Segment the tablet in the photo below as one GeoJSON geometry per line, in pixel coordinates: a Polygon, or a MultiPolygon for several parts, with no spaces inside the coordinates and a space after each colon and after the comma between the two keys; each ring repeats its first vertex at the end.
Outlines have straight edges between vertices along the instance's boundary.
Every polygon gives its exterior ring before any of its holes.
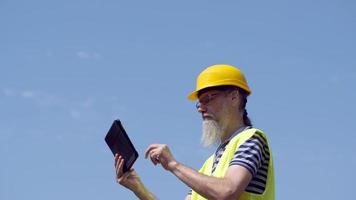
{"type": "Polygon", "coordinates": [[[114,120],[114,121],[105,138],[105,140],[110,149],[114,155],[114,157],[116,153],[120,154],[124,159],[124,163],[123,170],[124,173],[128,171],[132,166],[138,157],[138,154],[132,143],[129,138],[125,130],[120,121],[121,120],[114,120]]]}

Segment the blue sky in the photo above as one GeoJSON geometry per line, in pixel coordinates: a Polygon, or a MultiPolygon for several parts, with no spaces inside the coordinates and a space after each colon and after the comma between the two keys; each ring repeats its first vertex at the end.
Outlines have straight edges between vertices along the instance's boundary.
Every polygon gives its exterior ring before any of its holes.
{"type": "Polygon", "coordinates": [[[201,120],[195,109],[195,102],[188,101],[185,97],[193,89],[196,76],[207,66],[219,63],[229,63],[243,69],[252,90],[248,103],[248,112],[255,126],[265,130],[271,143],[275,162],[276,186],[276,199],[353,199],[354,171],[356,167],[355,151],[356,137],[353,128],[355,123],[356,49],[356,2],[347,0],[311,1],[155,1],[17,1],[0,0],[0,7],[0,175],[0,199],[12,200],[31,199],[41,200],[54,199],[136,199],[130,192],[117,185],[114,179],[113,158],[104,141],[104,137],[114,119],[120,118],[140,154],[135,167],[147,187],[161,199],[183,199],[189,189],[175,177],[160,167],[156,167],[143,158],[143,152],[150,143],[167,143],[178,161],[197,169],[215,148],[204,149],[199,142],[201,131],[201,120]]]}

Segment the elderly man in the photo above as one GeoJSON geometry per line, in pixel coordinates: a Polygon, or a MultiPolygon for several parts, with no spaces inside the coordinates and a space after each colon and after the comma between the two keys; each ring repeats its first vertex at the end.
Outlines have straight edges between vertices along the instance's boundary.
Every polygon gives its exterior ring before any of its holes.
{"type": "MultiPolygon", "coordinates": [[[[174,158],[168,146],[164,144],[153,144],[148,147],[145,153],[145,158],[149,157],[154,164],[160,164],[163,168],[172,173],[192,189],[185,198],[187,200],[209,199],[250,200],[274,200],[274,178],[272,154],[267,138],[263,131],[252,127],[251,121],[248,117],[246,109],[247,97],[251,91],[242,72],[233,66],[220,64],[222,65],[214,65],[207,68],[199,74],[196,84],[196,90],[189,94],[188,99],[193,100],[198,100],[196,105],[198,112],[201,113],[203,121],[203,130],[202,141],[205,146],[210,146],[215,144],[219,145],[215,153],[208,158],[199,171],[197,171],[181,163],[174,158]]],[[[115,155],[115,164],[117,181],[122,185],[134,192],[139,199],[156,199],[156,197],[144,186],[136,172],[132,169],[126,173],[122,173],[123,163],[124,161],[120,155],[115,155]]]]}

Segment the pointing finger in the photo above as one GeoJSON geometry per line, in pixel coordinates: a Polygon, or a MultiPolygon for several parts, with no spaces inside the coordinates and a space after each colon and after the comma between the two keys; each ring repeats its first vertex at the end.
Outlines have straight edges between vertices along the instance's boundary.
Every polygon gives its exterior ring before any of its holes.
{"type": "Polygon", "coordinates": [[[147,160],[147,158],[151,151],[159,147],[159,144],[153,144],[149,145],[150,146],[146,149],[145,153],[145,157],[147,160]]]}

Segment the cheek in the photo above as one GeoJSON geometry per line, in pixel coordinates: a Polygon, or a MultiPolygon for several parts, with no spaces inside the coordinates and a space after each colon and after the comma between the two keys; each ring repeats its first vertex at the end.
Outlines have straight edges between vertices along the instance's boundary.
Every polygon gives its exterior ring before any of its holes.
{"type": "Polygon", "coordinates": [[[224,117],[229,116],[231,109],[231,107],[229,107],[225,104],[222,104],[217,112],[217,114],[218,114],[220,118],[224,116],[224,117]]]}
{"type": "Polygon", "coordinates": [[[221,105],[216,107],[212,109],[211,108],[211,113],[217,121],[221,121],[219,120],[224,116],[225,112],[225,108],[221,105]]]}

